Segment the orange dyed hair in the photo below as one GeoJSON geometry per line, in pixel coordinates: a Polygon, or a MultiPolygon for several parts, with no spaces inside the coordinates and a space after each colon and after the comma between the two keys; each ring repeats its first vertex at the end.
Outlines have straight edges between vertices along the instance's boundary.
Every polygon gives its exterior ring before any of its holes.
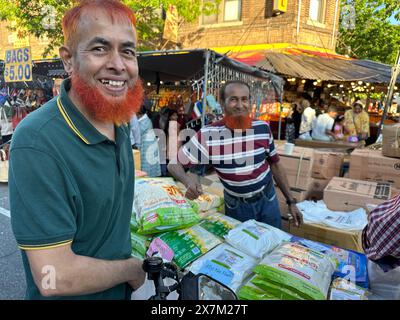
{"type": "Polygon", "coordinates": [[[100,9],[101,10],[108,15],[113,23],[116,21],[123,19],[127,19],[136,28],[136,18],[133,11],[128,7],[122,3],[118,0],[77,0],[78,4],[67,11],[64,16],[62,20],[62,28],[64,36],[64,45],[74,46],[76,44],[74,40],[74,35],[76,34],[76,30],[82,15],[84,14],[90,14],[90,10],[100,9]]]}

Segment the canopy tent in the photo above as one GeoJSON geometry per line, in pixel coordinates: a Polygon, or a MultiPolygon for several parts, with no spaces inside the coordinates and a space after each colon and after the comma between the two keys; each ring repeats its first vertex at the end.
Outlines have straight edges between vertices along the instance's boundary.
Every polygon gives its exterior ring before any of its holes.
{"type": "MultiPolygon", "coordinates": [[[[305,79],[328,81],[358,81],[360,80],[371,83],[389,83],[391,76],[391,66],[381,63],[368,60],[362,60],[349,58],[345,56],[327,52],[322,52],[291,47],[275,50],[259,50],[235,52],[228,54],[230,58],[255,66],[268,71],[287,76],[305,79]]],[[[400,76],[396,81],[400,83],[400,76]]]]}

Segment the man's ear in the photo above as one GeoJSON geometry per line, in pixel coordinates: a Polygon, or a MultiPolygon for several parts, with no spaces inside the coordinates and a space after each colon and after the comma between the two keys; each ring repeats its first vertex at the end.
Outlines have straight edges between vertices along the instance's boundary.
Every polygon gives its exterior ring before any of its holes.
{"type": "Polygon", "coordinates": [[[59,50],[59,54],[61,58],[65,69],[69,76],[72,74],[73,68],[73,62],[72,64],[73,55],[72,51],[69,47],[65,46],[61,46],[59,50]]]}

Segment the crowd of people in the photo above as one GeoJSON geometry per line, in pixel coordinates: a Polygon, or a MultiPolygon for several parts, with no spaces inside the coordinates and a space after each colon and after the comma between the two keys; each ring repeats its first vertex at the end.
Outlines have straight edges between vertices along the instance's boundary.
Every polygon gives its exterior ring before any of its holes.
{"type": "Polygon", "coordinates": [[[307,99],[302,99],[300,103],[294,102],[286,119],[286,141],[293,143],[295,139],[309,140],[330,141],[365,142],[370,136],[370,128],[369,115],[365,108],[364,104],[359,100],[355,101],[350,109],[346,110],[343,114],[339,114],[337,107],[333,105],[322,104],[320,108],[313,104],[307,99]]]}

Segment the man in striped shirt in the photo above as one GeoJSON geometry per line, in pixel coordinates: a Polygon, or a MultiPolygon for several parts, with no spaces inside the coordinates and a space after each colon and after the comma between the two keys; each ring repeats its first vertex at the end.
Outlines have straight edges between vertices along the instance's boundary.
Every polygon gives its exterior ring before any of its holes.
{"type": "Polygon", "coordinates": [[[168,164],[168,171],[186,186],[187,190],[186,195],[189,199],[196,199],[202,192],[200,184],[191,176],[185,173],[185,168],[199,164],[211,164],[215,169],[224,187],[225,214],[242,221],[253,219],[281,228],[281,219],[279,206],[274,187],[273,178],[285,196],[290,209],[290,216],[298,227],[302,222],[302,215],[295,205],[296,201],[291,194],[284,169],[279,162],[279,157],[275,148],[272,133],[268,124],[251,118],[250,87],[243,81],[229,81],[221,88],[220,97],[222,107],[225,115],[223,120],[203,128],[186,144],[179,150],[177,162],[168,164]]]}

